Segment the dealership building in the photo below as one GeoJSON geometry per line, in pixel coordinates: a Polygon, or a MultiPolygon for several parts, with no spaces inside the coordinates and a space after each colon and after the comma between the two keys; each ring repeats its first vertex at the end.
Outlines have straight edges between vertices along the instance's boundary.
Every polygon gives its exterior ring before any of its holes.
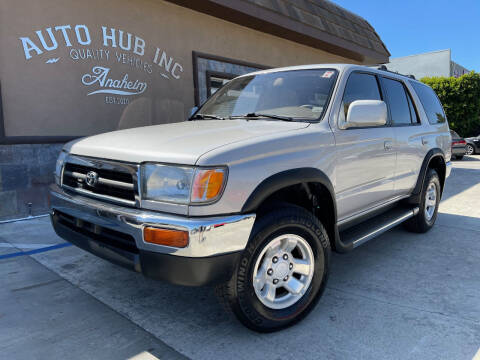
{"type": "Polygon", "coordinates": [[[390,53],[369,22],[327,0],[149,0],[61,1],[1,0],[0,7],[0,221],[47,213],[48,207],[48,186],[52,181],[55,161],[63,143],[76,138],[125,128],[184,121],[193,106],[200,105],[214,92],[233,77],[260,69],[312,63],[340,63],[377,64],[388,62],[390,53]]]}

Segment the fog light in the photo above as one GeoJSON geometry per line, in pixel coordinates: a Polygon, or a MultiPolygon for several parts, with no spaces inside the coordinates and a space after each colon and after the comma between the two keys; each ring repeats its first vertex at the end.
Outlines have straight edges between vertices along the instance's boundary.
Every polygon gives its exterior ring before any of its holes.
{"type": "Polygon", "coordinates": [[[181,248],[188,246],[189,236],[188,231],[181,231],[168,229],[164,229],[149,227],[144,228],[144,238],[145,242],[154,244],[167,246],[181,248]]]}

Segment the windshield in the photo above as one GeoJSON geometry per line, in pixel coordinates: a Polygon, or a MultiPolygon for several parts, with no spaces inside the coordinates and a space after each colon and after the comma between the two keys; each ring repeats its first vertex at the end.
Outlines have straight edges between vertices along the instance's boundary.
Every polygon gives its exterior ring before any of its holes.
{"type": "Polygon", "coordinates": [[[277,119],[304,120],[311,121],[320,119],[326,108],[337,77],[337,71],[330,69],[315,69],[313,70],[296,70],[261,74],[241,77],[231,81],[213,95],[201,108],[196,114],[196,118],[211,118],[215,117],[226,119],[240,117],[267,117],[272,114],[277,119]]]}

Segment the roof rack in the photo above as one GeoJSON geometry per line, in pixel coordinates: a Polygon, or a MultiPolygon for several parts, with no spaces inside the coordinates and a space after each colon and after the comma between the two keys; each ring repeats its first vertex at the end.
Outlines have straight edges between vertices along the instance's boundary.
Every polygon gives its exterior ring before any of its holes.
{"type": "Polygon", "coordinates": [[[376,68],[379,70],[388,72],[393,73],[400,75],[405,76],[412,79],[416,80],[415,76],[411,74],[407,75],[396,72],[390,70],[384,65],[383,64],[376,68]]]}

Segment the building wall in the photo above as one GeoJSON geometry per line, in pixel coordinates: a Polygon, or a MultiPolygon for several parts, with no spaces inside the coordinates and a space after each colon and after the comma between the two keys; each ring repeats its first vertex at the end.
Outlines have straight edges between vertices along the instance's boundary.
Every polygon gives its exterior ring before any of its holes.
{"type": "Polygon", "coordinates": [[[194,103],[193,89],[192,50],[274,67],[296,64],[324,62],[349,62],[350,60],[237,25],[162,1],[93,0],[77,1],[44,0],[37,2],[26,0],[5,0],[1,2],[0,17],[0,74],[2,89],[5,136],[57,136],[66,135],[83,136],[130,126],[148,125],[182,120],[194,103]],[[108,70],[106,77],[119,82],[128,74],[128,81],[141,83],[143,87],[132,90],[109,88],[94,79],[105,74],[108,70]],[[49,36],[49,30],[54,36],[57,48],[47,51],[36,31],[40,32],[48,47],[55,47],[49,36]],[[128,33],[131,37],[130,51],[120,48],[120,31],[123,32],[124,48],[128,48],[128,33]],[[54,27],[67,25],[68,43],[60,30],[54,27]],[[105,39],[103,26],[108,37],[114,28],[115,47],[111,39],[105,39]],[[90,55],[85,60],[81,58],[87,49],[90,55]],[[136,40],[140,47],[135,50],[136,40]],[[125,94],[114,94],[116,90],[125,94]]]}
{"type": "Polygon", "coordinates": [[[442,50],[440,51],[432,52],[396,58],[391,58],[389,63],[385,64],[389,70],[401,73],[407,75],[414,75],[417,79],[421,79],[422,77],[443,76],[450,77],[450,68],[451,54],[450,50],[442,50]]]}
{"type": "Polygon", "coordinates": [[[56,159],[63,144],[20,144],[18,145],[0,145],[0,220],[24,217],[30,215],[37,215],[46,213],[48,209],[48,203],[46,195],[48,187],[53,181],[53,175],[56,159]]]}
{"type": "Polygon", "coordinates": [[[469,73],[470,71],[464,67],[453,61],[451,61],[451,67],[450,76],[456,77],[457,78],[461,76],[469,73]]]}
{"type": "Polygon", "coordinates": [[[46,185],[53,181],[54,164],[61,145],[4,145],[16,141],[17,137],[30,137],[31,143],[40,142],[46,137],[84,136],[124,128],[163,123],[183,121],[196,101],[201,102],[207,97],[206,76],[212,71],[239,74],[257,69],[261,65],[273,67],[312,63],[356,62],[349,59],[237,25],[160,0],[82,0],[1,0],[0,8],[0,80],[3,115],[0,119],[0,155],[0,219],[22,216],[28,214],[28,202],[33,204],[32,213],[37,214],[47,211],[46,185]],[[221,56],[228,59],[217,59],[209,55],[221,56]],[[198,84],[199,90],[194,92],[194,84],[198,84]],[[193,52],[201,52],[196,58],[193,52]],[[124,41],[120,46],[121,33],[124,41]]]}

